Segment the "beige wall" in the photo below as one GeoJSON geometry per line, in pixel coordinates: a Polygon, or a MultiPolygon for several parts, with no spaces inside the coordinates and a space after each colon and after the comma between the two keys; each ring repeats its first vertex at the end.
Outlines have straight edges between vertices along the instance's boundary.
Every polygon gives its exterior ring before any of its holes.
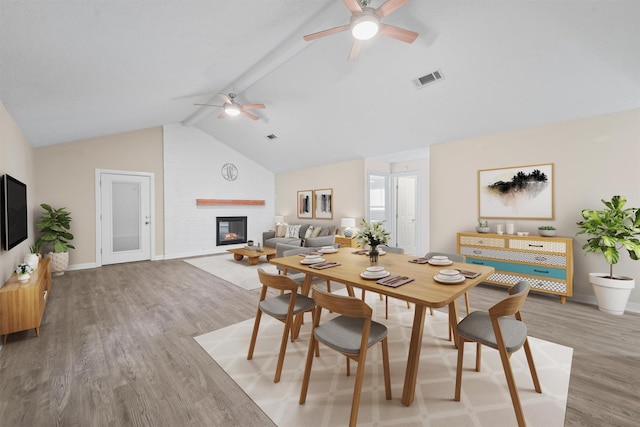
{"type": "Polygon", "coordinates": [[[365,196],[364,178],[366,175],[363,158],[319,167],[277,174],[275,178],[275,215],[283,215],[286,222],[293,224],[301,223],[324,224],[332,224],[339,227],[341,218],[346,217],[355,217],[357,222],[364,216],[365,196]],[[297,191],[306,190],[323,189],[332,187],[333,193],[334,208],[332,220],[297,219],[297,191]]]}
{"type": "Polygon", "coordinates": [[[96,138],[35,149],[36,185],[38,189],[37,207],[41,203],[47,203],[56,208],[65,207],[70,211],[72,218],[71,230],[75,238],[73,242],[76,249],[70,251],[70,268],[79,267],[90,267],[96,262],[95,251],[96,242],[95,215],[95,169],[107,169],[155,173],[155,253],[157,257],[164,254],[163,146],[162,127],[157,127],[127,133],[96,138]]]}
{"type": "MultiPolygon", "coordinates": [[[[433,250],[455,251],[455,232],[473,229],[476,224],[478,208],[477,170],[534,164],[554,163],[555,187],[555,221],[518,220],[516,224],[519,230],[535,233],[540,222],[554,224],[562,236],[575,236],[581,210],[585,208],[599,209],[605,206],[599,201],[620,193],[628,197],[628,207],[640,207],[640,191],[638,175],[640,168],[640,109],[535,128],[473,138],[431,146],[431,201],[430,245],[433,250]]],[[[587,239],[582,235],[574,238],[574,293],[577,299],[593,302],[591,286],[588,282],[588,273],[608,271],[602,255],[586,254],[580,248],[587,239]]],[[[640,262],[630,260],[626,252],[614,268],[614,272],[635,278],[637,283],[629,301],[640,304],[640,262]]],[[[489,221],[491,226],[499,221],[489,221]]]]}
{"type": "Polygon", "coordinates": [[[26,184],[27,188],[28,208],[28,240],[7,251],[0,249],[0,285],[10,278],[16,265],[23,261],[24,255],[28,254],[28,246],[34,243],[34,209],[36,197],[36,190],[34,170],[34,151],[21,131],[2,103],[0,101],[0,175],[8,174],[26,184]]]}

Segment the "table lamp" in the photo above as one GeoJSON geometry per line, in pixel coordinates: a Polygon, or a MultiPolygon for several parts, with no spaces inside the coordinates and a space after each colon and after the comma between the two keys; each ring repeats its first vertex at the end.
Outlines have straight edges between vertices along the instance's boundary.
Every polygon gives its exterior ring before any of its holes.
{"type": "Polygon", "coordinates": [[[341,227],[344,227],[343,233],[345,237],[351,237],[353,236],[353,232],[352,227],[355,227],[356,223],[355,222],[355,218],[342,218],[341,221],[341,227]]]}

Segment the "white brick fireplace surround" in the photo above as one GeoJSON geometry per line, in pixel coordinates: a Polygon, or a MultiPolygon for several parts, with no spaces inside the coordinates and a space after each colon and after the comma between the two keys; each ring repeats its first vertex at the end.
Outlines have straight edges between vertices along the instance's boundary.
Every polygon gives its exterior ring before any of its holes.
{"type": "Polygon", "coordinates": [[[163,126],[164,149],[165,209],[165,259],[225,252],[230,246],[216,246],[216,216],[247,216],[248,223],[247,238],[256,241],[260,241],[262,232],[274,226],[274,174],[195,127],[187,127],[180,124],[172,124],[163,126]],[[197,206],[196,199],[228,199],[265,200],[265,205],[229,205],[197,206]],[[232,181],[226,180],[221,173],[221,167],[227,163],[232,163],[238,168],[238,177],[232,181]]]}

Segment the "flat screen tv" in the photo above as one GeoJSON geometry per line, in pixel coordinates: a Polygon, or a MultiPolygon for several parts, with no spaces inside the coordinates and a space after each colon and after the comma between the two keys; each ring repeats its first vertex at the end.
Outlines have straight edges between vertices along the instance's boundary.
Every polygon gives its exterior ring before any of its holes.
{"type": "Polygon", "coordinates": [[[2,242],[5,250],[9,250],[28,238],[27,201],[27,185],[8,175],[2,177],[1,193],[2,217],[2,242]]]}

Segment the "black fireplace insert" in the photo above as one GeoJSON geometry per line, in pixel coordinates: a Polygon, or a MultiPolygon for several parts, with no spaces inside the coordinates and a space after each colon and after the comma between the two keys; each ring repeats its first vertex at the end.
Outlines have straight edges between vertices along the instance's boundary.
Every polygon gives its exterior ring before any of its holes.
{"type": "Polygon", "coordinates": [[[216,228],[217,232],[216,237],[216,246],[244,243],[247,242],[247,216],[235,216],[233,217],[216,217],[216,228]]]}

